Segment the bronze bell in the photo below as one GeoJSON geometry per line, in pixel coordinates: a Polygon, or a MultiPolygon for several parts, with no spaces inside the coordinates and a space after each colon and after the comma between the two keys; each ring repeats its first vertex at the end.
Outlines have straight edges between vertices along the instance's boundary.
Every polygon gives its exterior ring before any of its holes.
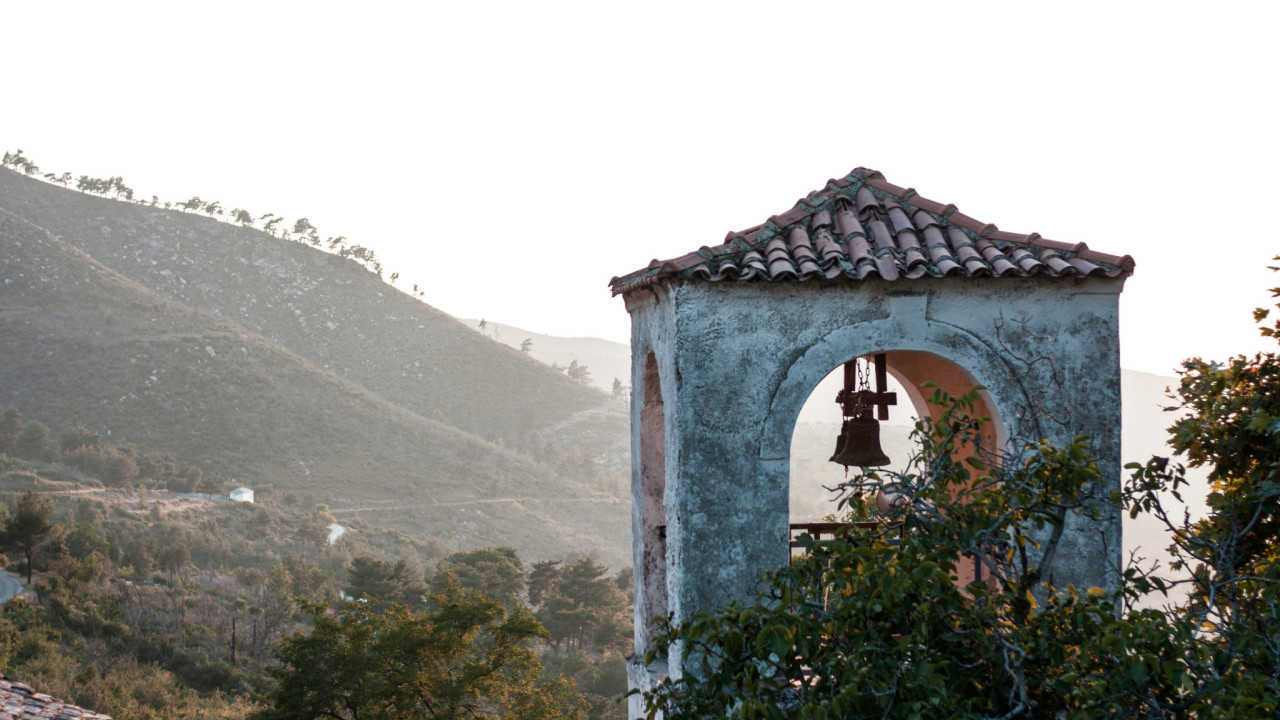
{"type": "Polygon", "coordinates": [[[849,467],[875,467],[887,465],[890,461],[881,448],[879,438],[879,421],[869,416],[844,419],[842,430],[838,438],[836,450],[829,461],[849,467]]]}

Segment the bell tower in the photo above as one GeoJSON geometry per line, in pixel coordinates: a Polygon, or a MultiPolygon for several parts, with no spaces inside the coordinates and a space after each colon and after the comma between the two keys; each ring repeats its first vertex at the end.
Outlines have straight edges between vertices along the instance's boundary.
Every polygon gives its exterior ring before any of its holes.
{"type": "MultiPolygon", "coordinates": [[[[681,622],[696,612],[754,599],[761,574],[788,562],[790,532],[788,514],[790,441],[799,411],[813,389],[828,373],[857,358],[868,358],[878,383],[847,382],[842,402],[846,419],[872,418],[893,402],[912,405],[917,415],[936,412],[925,403],[931,383],[956,396],[981,385],[978,413],[992,417],[990,443],[1016,438],[1064,443],[1079,435],[1091,436],[1104,483],[1119,488],[1120,394],[1118,299],[1134,261],[1038,236],[1006,232],[886,181],[880,173],[860,168],[814,192],[761,225],[727,235],[723,243],[651,265],[610,281],[632,318],[632,473],[636,632],[628,673],[631,688],[645,689],[669,673],[679,673],[678,656],[644,662],[659,615],[681,622]],[[901,400],[884,391],[883,373],[893,374],[906,393],[901,400]]],[[[1070,518],[1055,556],[1043,559],[1047,577],[1059,585],[1114,587],[1119,579],[1121,526],[1117,510],[1095,519],[1070,518]]],[[[632,698],[631,717],[639,716],[638,699],[632,698]]]]}

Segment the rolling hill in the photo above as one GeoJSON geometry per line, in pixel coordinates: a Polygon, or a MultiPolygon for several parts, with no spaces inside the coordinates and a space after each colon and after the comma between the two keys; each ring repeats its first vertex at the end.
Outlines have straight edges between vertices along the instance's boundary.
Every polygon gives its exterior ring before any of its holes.
{"type": "Polygon", "coordinates": [[[301,243],[275,238],[263,232],[188,213],[107,199],[67,190],[0,168],[0,206],[47,230],[123,276],[184,306],[218,315],[341,378],[348,379],[416,413],[490,439],[512,439],[603,403],[606,396],[469,329],[452,317],[392,288],[356,262],[301,243]]]}
{"type": "Polygon", "coordinates": [[[439,537],[459,547],[514,544],[531,560],[593,550],[607,563],[622,567],[629,559],[628,509],[621,483],[598,468],[572,436],[610,403],[604,394],[472,331],[436,310],[391,288],[351,261],[214,220],[81,195],[0,170],[0,401],[46,423],[57,434],[70,425],[84,425],[118,443],[133,442],[143,451],[163,450],[245,484],[304,491],[331,504],[336,514],[380,513],[379,520],[415,535],[439,537]],[[57,231],[41,226],[33,217],[52,222],[57,231]]]}

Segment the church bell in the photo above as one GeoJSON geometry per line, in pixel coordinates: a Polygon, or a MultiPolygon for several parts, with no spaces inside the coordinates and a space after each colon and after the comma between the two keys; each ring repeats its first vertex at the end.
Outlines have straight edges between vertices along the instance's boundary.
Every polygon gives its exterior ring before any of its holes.
{"type": "Polygon", "coordinates": [[[887,381],[886,360],[884,354],[876,354],[874,358],[876,391],[870,389],[871,362],[864,358],[856,358],[845,364],[845,376],[844,389],[837,395],[837,402],[841,404],[844,419],[835,451],[829,461],[848,467],[875,467],[887,465],[890,461],[881,448],[879,436],[879,422],[872,414],[872,408],[877,409],[881,419],[888,419],[888,405],[896,404],[896,394],[885,392],[885,386],[887,381]]]}
{"type": "Polygon", "coordinates": [[[829,461],[849,467],[876,467],[889,464],[890,460],[884,453],[881,447],[879,437],[879,421],[869,416],[844,419],[841,432],[837,440],[836,450],[829,461]]]}

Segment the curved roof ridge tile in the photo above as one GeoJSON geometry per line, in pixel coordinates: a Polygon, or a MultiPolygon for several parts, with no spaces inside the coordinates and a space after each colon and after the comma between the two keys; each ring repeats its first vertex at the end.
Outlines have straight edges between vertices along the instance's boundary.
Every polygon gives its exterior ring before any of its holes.
{"type": "Polygon", "coordinates": [[[1056,274],[1068,274],[1075,269],[1064,259],[1056,255],[1051,255],[1047,257],[1042,257],[1042,261],[1049,270],[1056,274]]]}
{"type": "Polygon", "coordinates": [[[1012,249],[1009,257],[1025,274],[1034,274],[1040,272],[1043,266],[1039,259],[1024,247],[1017,247],[1012,249]]]}
{"type": "Polygon", "coordinates": [[[869,208],[879,211],[881,209],[880,202],[870,188],[864,186],[857,191],[855,198],[858,215],[865,215],[865,211],[869,208]]]}
{"type": "Polygon", "coordinates": [[[983,228],[988,225],[956,210],[947,216],[948,221],[952,224],[980,235],[983,228]]]}
{"type": "Polygon", "coordinates": [[[901,206],[895,203],[892,207],[889,207],[888,212],[889,219],[896,232],[910,231],[914,231],[914,226],[904,210],[901,206]]]}
{"type": "Polygon", "coordinates": [[[1133,259],[1127,255],[1112,255],[1091,250],[1086,244],[1058,242],[1038,235],[1008,232],[960,212],[954,204],[943,204],[920,195],[915,189],[889,183],[880,172],[860,167],[800,199],[791,208],[754,227],[726,234],[721,244],[666,260],[655,260],[641,270],[609,280],[615,295],[630,292],[671,278],[714,282],[824,279],[855,282],[875,275],[887,281],[905,281],[928,276],[938,278],[1040,276],[1046,278],[1089,276],[1123,279],[1133,272],[1133,259]]]}
{"type": "Polygon", "coordinates": [[[999,248],[986,239],[979,237],[975,245],[997,276],[1003,276],[1012,273],[1017,273],[1017,268],[1002,252],[999,248]]]}
{"type": "Polygon", "coordinates": [[[941,203],[917,195],[911,198],[911,204],[918,209],[930,213],[935,216],[941,216],[945,210],[947,206],[941,203]]]}
{"type": "Polygon", "coordinates": [[[855,267],[864,259],[869,260],[872,258],[868,238],[864,235],[853,235],[847,241],[847,255],[851,264],[855,267]]]}
{"type": "Polygon", "coordinates": [[[1037,236],[1033,242],[1027,242],[1036,246],[1050,249],[1076,253],[1088,250],[1087,246],[1084,242],[1073,244],[1061,242],[1037,236]]]}
{"type": "Polygon", "coordinates": [[[933,214],[921,209],[917,209],[911,216],[914,224],[921,229],[931,226],[937,227],[939,224],[936,218],[933,214]]]}
{"type": "Polygon", "coordinates": [[[846,207],[838,210],[835,215],[835,226],[838,237],[848,240],[852,236],[859,235],[866,236],[866,231],[858,218],[852,209],[846,207]]]}
{"type": "Polygon", "coordinates": [[[866,185],[898,197],[900,198],[904,196],[908,189],[897,186],[884,180],[882,175],[876,172],[877,177],[869,177],[866,181],[866,185]]]}
{"type": "Polygon", "coordinates": [[[898,250],[898,248],[887,226],[883,221],[878,220],[874,220],[869,223],[871,231],[871,236],[874,241],[877,255],[884,251],[888,251],[892,252],[898,250]]]}
{"type": "Polygon", "coordinates": [[[904,276],[908,279],[914,280],[923,277],[930,273],[927,264],[917,264],[909,269],[907,273],[904,276]]]}
{"type": "Polygon", "coordinates": [[[1089,276],[1098,273],[1104,273],[1103,269],[1097,265],[1084,258],[1078,256],[1073,258],[1068,259],[1067,262],[1084,276],[1089,276]]]}
{"type": "Polygon", "coordinates": [[[784,279],[788,277],[792,279],[798,279],[799,273],[789,258],[779,258],[768,261],[768,277],[772,280],[784,279]]]}
{"type": "Polygon", "coordinates": [[[824,262],[829,262],[840,258],[843,254],[829,227],[825,225],[817,228],[813,234],[813,238],[815,249],[824,262]]]}

